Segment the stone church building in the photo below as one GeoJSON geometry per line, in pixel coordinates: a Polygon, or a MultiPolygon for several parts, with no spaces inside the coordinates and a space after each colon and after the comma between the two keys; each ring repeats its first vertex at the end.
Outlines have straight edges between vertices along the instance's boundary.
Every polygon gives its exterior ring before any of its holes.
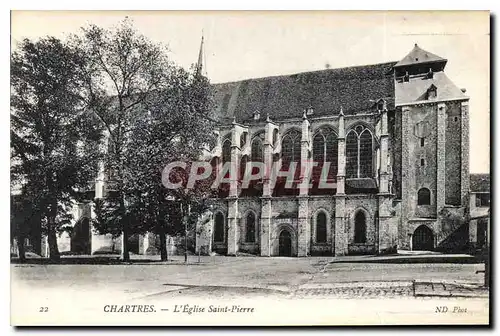
{"type": "Polygon", "coordinates": [[[401,61],[246,80],[214,85],[217,108],[215,112],[222,124],[218,131],[218,142],[211,154],[213,164],[219,168],[224,162],[231,162],[231,179],[226,189],[221,189],[208,220],[200,222],[196,242],[196,252],[227,254],[249,253],[264,256],[290,256],[368,254],[393,253],[398,249],[415,250],[451,250],[462,240],[469,203],[469,114],[466,90],[458,88],[445,74],[446,59],[424,50],[416,45],[401,61]],[[262,162],[267,166],[277,163],[285,167],[292,162],[303,162],[311,160],[319,165],[311,170],[302,169],[294,177],[293,188],[287,188],[278,181],[273,189],[269,178],[265,177],[243,188],[240,177],[248,162],[262,162]],[[327,162],[331,163],[326,175],[321,176],[321,168],[327,162]],[[307,188],[297,188],[303,180],[312,181],[307,188]],[[330,183],[330,188],[318,188],[320,180],[330,183]]]}
{"type": "MultiPolygon", "coordinates": [[[[220,121],[217,144],[209,156],[213,166],[219,168],[230,161],[230,181],[221,187],[209,213],[199,221],[194,244],[197,253],[233,255],[246,253],[263,256],[290,256],[368,254],[392,253],[399,249],[457,251],[469,244],[469,97],[447,77],[444,71],[448,60],[415,46],[401,61],[246,80],[214,85],[216,108],[213,116],[220,121]],[[248,162],[261,162],[267,167],[276,164],[286,170],[294,161],[299,164],[291,187],[278,180],[274,186],[268,175],[245,186],[241,181],[248,162]],[[302,169],[301,164],[312,161],[318,165],[310,169],[302,169]],[[321,188],[322,183],[329,183],[329,188],[321,188]]],[[[121,238],[98,234],[91,228],[92,204],[88,202],[75,206],[73,233],[64,233],[57,239],[61,253],[90,254],[120,252],[121,238]]],[[[132,238],[132,253],[154,254],[158,237],[152,234],[132,238]]],[[[39,232],[28,240],[27,249],[47,256],[47,244],[39,232]]],[[[102,168],[95,185],[95,198],[105,197],[106,177],[102,168]]]]}

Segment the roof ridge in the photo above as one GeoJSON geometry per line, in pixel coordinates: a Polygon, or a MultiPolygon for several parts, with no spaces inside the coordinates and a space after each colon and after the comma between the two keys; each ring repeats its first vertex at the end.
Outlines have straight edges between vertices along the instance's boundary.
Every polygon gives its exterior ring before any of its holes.
{"type": "Polygon", "coordinates": [[[376,63],[370,64],[356,65],[344,67],[325,69],[313,70],[287,74],[275,75],[258,77],[254,77],[237,80],[225,82],[215,83],[211,84],[214,85],[233,84],[251,80],[258,80],[275,78],[292,76],[305,74],[314,73],[324,72],[337,70],[350,69],[367,67],[374,66],[378,66],[387,65],[391,64],[393,66],[399,62],[397,61],[392,61],[388,62],[376,63]]]}

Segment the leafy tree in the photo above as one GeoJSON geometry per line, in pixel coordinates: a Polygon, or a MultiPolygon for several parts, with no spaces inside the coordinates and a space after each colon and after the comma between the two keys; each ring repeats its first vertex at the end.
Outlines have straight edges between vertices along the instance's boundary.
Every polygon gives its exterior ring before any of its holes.
{"type": "MultiPolygon", "coordinates": [[[[131,173],[124,181],[125,196],[127,203],[125,218],[131,234],[150,232],[158,234],[160,238],[160,252],[162,260],[167,260],[167,254],[165,234],[184,233],[181,210],[187,208],[187,203],[181,208],[181,199],[185,201],[187,197],[181,197],[180,191],[167,190],[162,183],[162,170],[169,162],[181,160],[187,162],[198,160],[211,137],[213,124],[208,115],[211,105],[209,86],[205,79],[189,73],[179,68],[173,68],[168,78],[169,84],[163,91],[152,93],[150,99],[141,104],[144,109],[143,118],[137,120],[131,134],[132,139],[125,157],[125,165],[131,173]]],[[[107,210],[100,212],[108,218],[104,231],[113,230],[120,226],[112,221],[119,208],[116,201],[107,200],[107,210]]],[[[192,199],[203,197],[209,190],[201,183],[187,193],[183,190],[192,199]]],[[[183,171],[187,182],[187,171],[183,171]]]]}
{"type": "MultiPolygon", "coordinates": [[[[100,131],[96,119],[85,111],[85,103],[81,94],[82,78],[80,71],[86,61],[77,50],[53,37],[46,37],[35,42],[28,39],[23,40],[11,56],[11,178],[21,192],[21,200],[17,205],[18,212],[37,214],[28,218],[41,218],[48,240],[50,259],[55,260],[60,259],[55,233],[70,221],[69,208],[77,201],[85,197],[82,191],[88,190],[89,184],[96,174],[99,151],[100,131]]],[[[18,225],[19,242],[23,245],[25,229],[18,225]]]]}
{"type": "MultiPolygon", "coordinates": [[[[106,199],[96,202],[97,222],[93,225],[102,233],[123,234],[122,259],[129,260],[128,238],[131,234],[149,231],[161,233],[165,232],[165,224],[169,211],[168,192],[161,186],[161,171],[166,163],[181,158],[196,157],[209,137],[210,120],[208,113],[210,109],[209,86],[205,79],[175,66],[169,61],[166,47],[150,40],[135,30],[131,22],[127,18],[114,28],[105,29],[92,25],[83,30],[83,36],[73,39],[88,60],[86,71],[86,88],[92,109],[106,129],[109,144],[106,160],[107,184],[111,190],[106,199]]],[[[166,249],[162,248],[162,258],[166,258],[166,249]]],[[[164,246],[164,234],[160,234],[164,246]]]]}

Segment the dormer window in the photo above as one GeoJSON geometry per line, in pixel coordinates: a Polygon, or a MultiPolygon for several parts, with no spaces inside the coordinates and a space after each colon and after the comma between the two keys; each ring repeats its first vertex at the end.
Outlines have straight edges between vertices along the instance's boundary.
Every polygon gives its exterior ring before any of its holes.
{"type": "Polygon", "coordinates": [[[306,110],[306,115],[313,115],[314,111],[315,110],[311,107],[313,106],[309,106],[306,110]]]}
{"type": "Polygon", "coordinates": [[[432,68],[429,68],[429,70],[427,74],[427,78],[430,79],[434,78],[433,77],[433,72],[432,68]]]}
{"type": "Polygon", "coordinates": [[[386,104],[385,100],[381,99],[377,102],[377,110],[380,111],[384,111],[386,108],[386,104]]]}
{"type": "Polygon", "coordinates": [[[409,82],[409,76],[408,72],[406,72],[403,78],[404,83],[405,82],[409,82]]]}
{"type": "Polygon", "coordinates": [[[260,111],[254,111],[253,115],[254,119],[255,120],[259,120],[260,118],[260,111]]]}
{"type": "Polygon", "coordinates": [[[433,85],[431,85],[427,91],[427,99],[436,99],[437,95],[437,87],[433,85]]]}

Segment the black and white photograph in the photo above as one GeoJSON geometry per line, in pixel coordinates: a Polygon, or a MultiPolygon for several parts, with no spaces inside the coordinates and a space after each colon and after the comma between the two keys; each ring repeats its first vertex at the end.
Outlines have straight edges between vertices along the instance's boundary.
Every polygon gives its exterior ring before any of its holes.
{"type": "Polygon", "coordinates": [[[10,79],[10,220],[11,326],[296,326],[489,325],[491,276],[490,179],[490,13],[486,11],[48,11],[11,10],[10,79]]]}

